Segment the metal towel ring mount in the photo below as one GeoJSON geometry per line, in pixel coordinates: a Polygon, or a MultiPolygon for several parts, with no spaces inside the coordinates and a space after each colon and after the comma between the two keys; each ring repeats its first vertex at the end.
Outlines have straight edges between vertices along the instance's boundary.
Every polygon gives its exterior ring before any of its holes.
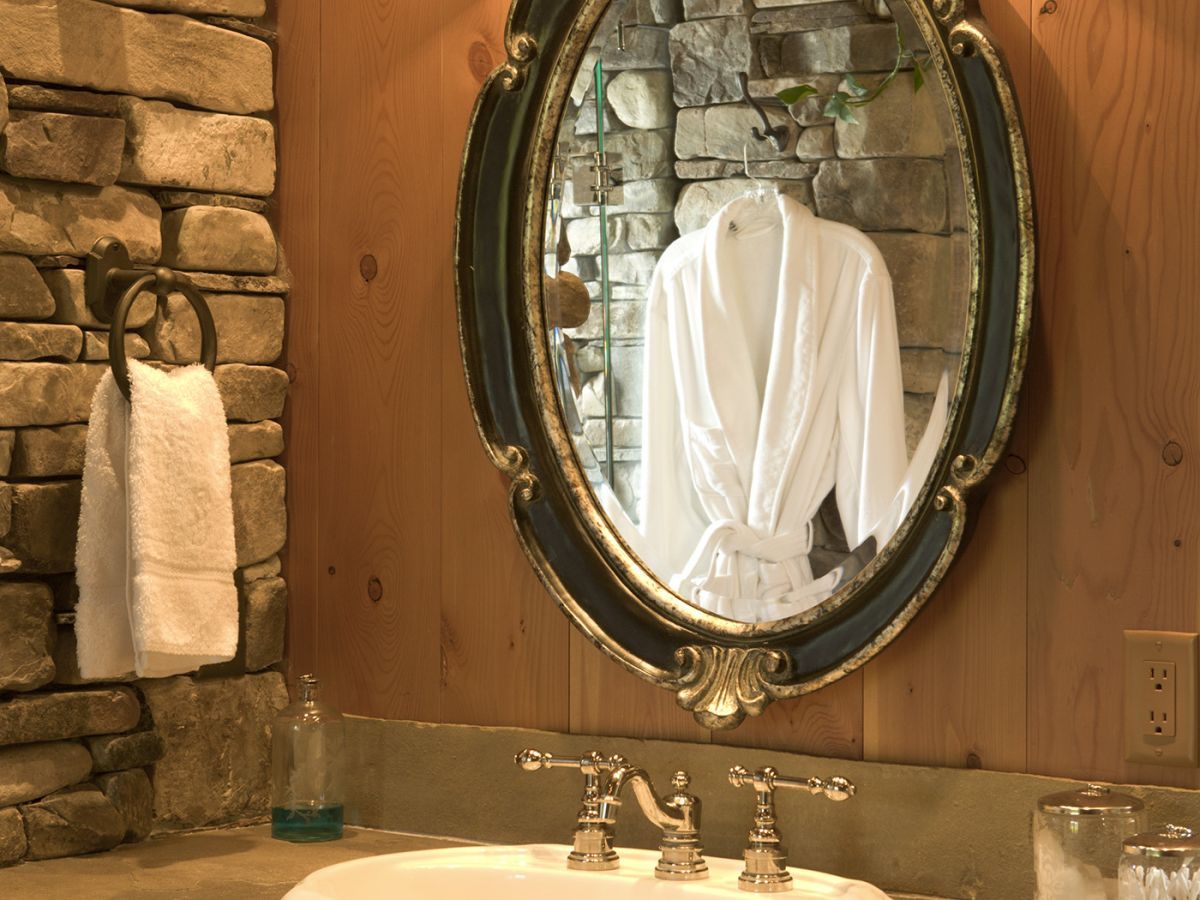
{"type": "Polygon", "coordinates": [[[124,345],[128,315],[135,301],[144,290],[150,289],[162,299],[174,292],[183,293],[198,318],[201,334],[201,362],[210,372],[215,370],[217,354],[217,335],[211,312],[203,296],[187,276],[166,267],[134,267],[124,245],[115,237],[103,237],[96,242],[87,258],[85,282],[86,303],[96,318],[110,325],[108,346],[110,366],[118,387],[127,400],[131,397],[129,374],[124,345]]]}

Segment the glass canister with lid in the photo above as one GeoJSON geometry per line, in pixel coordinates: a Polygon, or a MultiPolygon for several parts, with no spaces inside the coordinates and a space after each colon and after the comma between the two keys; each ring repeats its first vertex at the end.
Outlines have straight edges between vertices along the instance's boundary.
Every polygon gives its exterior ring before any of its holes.
{"type": "Polygon", "coordinates": [[[1138,798],[1113,791],[1104,785],[1090,784],[1078,789],[1044,796],[1039,800],[1033,828],[1034,858],[1038,900],[1118,900],[1118,867],[1122,857],[1122,846],[1125,839],[1146,830],[1145,806],[1138,798]]]}
{"type": "Polygon", "coordinates": [[[1124,840],[1119,877],[1119,900],[1198,900],[1200,896],[1200,843],[1192,829],[1176,825],[1168,825],[1160,831],[1135,835],[1124,840]]]}

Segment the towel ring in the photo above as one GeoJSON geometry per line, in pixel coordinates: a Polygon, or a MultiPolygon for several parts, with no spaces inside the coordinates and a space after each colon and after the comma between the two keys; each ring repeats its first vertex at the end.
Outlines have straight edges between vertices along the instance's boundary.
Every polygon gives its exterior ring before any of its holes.
{"type": "Polygon", "coordinates": [[[210,372],[215,371],[217,348],[217,339],[214,321],[206,301],[190,280],[169,269],[159,268],[143,275],[131,284],[121,297],[114,311],[109,334],[109,356],[111,369],[118,387],[127,400],[132,397],[125,350],[126,323],[131,308],[141,292],[153,283],[153,290],[158,296],[166,298],[171,292],[180,292],[187,298],[199,321],[201,333],[201,348],[200,361],[210,372]]]}
{"type": "Polygon", "coordinates": [[[183,293],[197,315],[201,332],[201,362],[210,372],[215,371],[218,344],[215,326],[209,307],[203,296],[188,276],[165,267],[134,267],[123,244],[114,237],[104,237],[97,241],[87,259],[85,287],[87,304],[97,318],[110,324],[108,347],[110,364],[115,381],[122,394],[129,400],[131,392],[125,349],[126,322],[130,311],[141,292],[149,287],[161,299],[175,292],[183,293]],[[123,292],[114,305],[111,301],[114,292],[123,288],[123,292]]]}

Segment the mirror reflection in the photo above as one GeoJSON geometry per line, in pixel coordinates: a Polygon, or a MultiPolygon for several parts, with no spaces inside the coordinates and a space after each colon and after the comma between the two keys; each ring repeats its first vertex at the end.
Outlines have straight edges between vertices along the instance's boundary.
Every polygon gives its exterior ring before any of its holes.
{"type": "Polygon", "coordinates": [[[873,0],[716,2],[711,0],[612,2],[597,28],[566,105],[546,206],[545,311],[563,413],[598,501],[616,530],[662,582],[700,609],[740,622],[773,621],[806,612],[828,600],[892,539],[921,491],[940,447],[957,378],[968,312],[971,267],[961,160],[946,97],[906,4],[873,0]]]}

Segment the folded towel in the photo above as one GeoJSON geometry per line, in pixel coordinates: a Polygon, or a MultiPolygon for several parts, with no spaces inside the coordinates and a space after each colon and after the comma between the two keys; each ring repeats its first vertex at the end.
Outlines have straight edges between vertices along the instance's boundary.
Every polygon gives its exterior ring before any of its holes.
{"type": "Polygon", "coordinates": [[[228,436],[223,406],[212,375],[199,365],[162,371],[130,359],[131,404],[124,399],[110,373],[105,373],[94,394],[86,445],[76,562],[79,599],[75,624],[80,674],[87,679],[115,678],[133,671],[140,677],[161,677],[193,671],[201,665],[231,660],[237,651],[238,603],[234,574],[236,565],[228,436]]]}

